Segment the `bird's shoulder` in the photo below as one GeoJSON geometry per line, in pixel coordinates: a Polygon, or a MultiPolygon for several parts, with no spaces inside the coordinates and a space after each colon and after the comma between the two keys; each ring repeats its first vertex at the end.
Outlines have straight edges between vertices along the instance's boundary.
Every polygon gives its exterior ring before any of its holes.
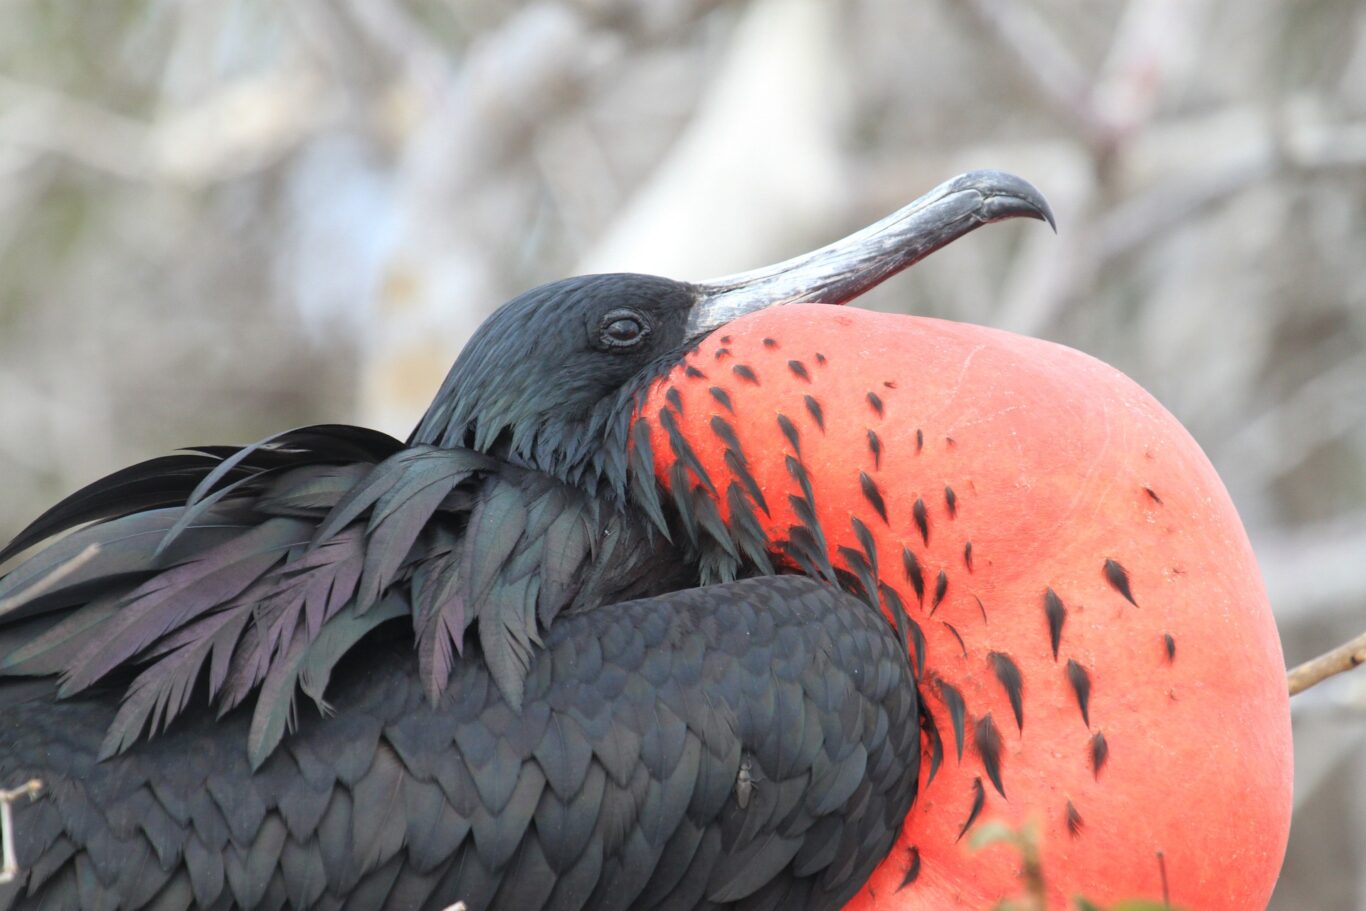
{"type": "Polygon", "coordinates": [[[389,621],[409,626],[422,681],[435,700],[472,641],[509,699],[518,702],[532,651],[559,613],[650,594],[687,584],[678,558],[657,531],[599,496],[470,449],[406,445],[377,432],[340,424],[293,430],[246,447],[205,447],[131,466],[79,490],[33,522],[0,556],[0,561],[36,547],[0,578],[0,674],[57,677],[67,697],[104,682],[125,688],[122,709],[108,731],[104,752],[116,752],[165,725],[204,694],[220,712],[253,701],[252,756],[263,760],[280,740],[291,716],[296,688],[321,704],[333,669],[343,654],[389,621]]]}

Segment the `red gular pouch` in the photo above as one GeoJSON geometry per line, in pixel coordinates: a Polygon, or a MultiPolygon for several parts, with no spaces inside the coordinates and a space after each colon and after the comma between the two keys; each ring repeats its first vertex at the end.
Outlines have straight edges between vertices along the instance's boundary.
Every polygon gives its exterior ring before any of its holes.
{"type": "Polygon", "coordinates": [[[1282,863],[1291,813],[1291,730],[1282,654],[1268,600],[1246,533],[1218,476],[1192,437],[1153,397],[1115,369],[1070,348],[983,327],[820,305],[792,304],[745,315],[717,330],[652,389],[636,420],[648,422],[659,481],[666,487],[680,479],[714,499],[727,524],[741,508],[766,532],[775,564],[789,571],[835,576],[903,624],[916,663],[926,713],[919,796],[898,843],[849,907],[978,911],[1022,892],[1020,852],[1005,844],[974,851],[971,832],[990,820],[1034,829],[1051,908],[1067,908],[1076,895],[1101,904],[1142,897],[1200,911],[1244,911],[1265,907],[1282,863]],[[680,467],[666,423],[691,446],[690,463],[680,467]]]}

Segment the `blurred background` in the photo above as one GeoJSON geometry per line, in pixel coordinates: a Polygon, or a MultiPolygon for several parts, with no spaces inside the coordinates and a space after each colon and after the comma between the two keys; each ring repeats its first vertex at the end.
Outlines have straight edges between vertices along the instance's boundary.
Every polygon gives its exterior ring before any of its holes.
{"type": "MultiPolygon", "coordinates": [[[[974,234],[871,294],[861,305],[980,322],[1069,344],[1117,365],[1149,389],[1192,430],[1228,484],[1258,551],[1292,664],[1366,629],[1366,5],[1360,0],[859,0],[649,0],[348,0],[246,2],[3,0],[0,36],[0,538],[7,538],[48,503],[112,469],[192,443],[247,442],[296,424],[359,421],[405,436],[470,331],[500,301],[543,281],[579,272],[625,269],[694,280],[775,261],[847,234],[964,169],[993,166],[1030,178],[1052,201],[1060,232],[1018,222],[974,234]]],[[[1333,679],[1294,700],[1298,766],[1295,827],[1275,909],[1366,909],[1366,672],[1333,679]]]]}

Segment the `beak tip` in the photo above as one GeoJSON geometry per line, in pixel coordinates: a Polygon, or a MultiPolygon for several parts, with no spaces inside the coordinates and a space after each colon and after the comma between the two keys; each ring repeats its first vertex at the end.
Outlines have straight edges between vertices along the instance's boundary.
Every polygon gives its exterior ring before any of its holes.
{"type": "Polygon", "coordinates": [[[983,197],[982,209],[985,221],[991,222],[1020,217],[1027,217],[1046,222],[1056,234],[1057,226],[1051,208],[1042,193],[1029,182],[1010,173],[993,170],[981,170],[963,175],[958,181],[963,189],[976,189],[983,197]]]}
{"type": "Polygon", "coordinates": [[[1058,233],[1057,225],[1053,214],[1050,207],[1046,201],[1042,201],[1042,205],[1037,216],[1037,217],[1046,222],[1055,235],[1058,233]]]}

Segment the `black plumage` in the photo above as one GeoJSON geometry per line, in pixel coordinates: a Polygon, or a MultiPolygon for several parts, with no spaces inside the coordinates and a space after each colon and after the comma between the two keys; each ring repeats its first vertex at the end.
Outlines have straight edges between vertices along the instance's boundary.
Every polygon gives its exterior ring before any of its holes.
{"type": "Polygon", "coordinates": [[[913,505],[913,517],[916,525],[919,531],[924,545],[928,546],[929,529],[928,522],[928,513],[922,498],[918,498],[913,505]]]}
{"type": "Polygon", "coordinates": [[[958,645],[962,656],[966,658],[968,654],[966,643],[962,636],[954,625],[946,621],[940,621],[943,626],[947,629],[954,638],[958,645]]]}
{"type": "Polygon", "coordinates": [[[911,583],[919,603],[923,606],[923,602],[925,586],[923,571],[918,559],[909,548],[903,546],[902,553],[904,571],[907,578],[911,583]]]}
{"type": "Polygon", "coordinates": [[[865,498],[883,520],[884,524],[888,524],[888,515],[884,499],[875,481],[866,472],[860,471],[859,477],[861,490],[865,498]]]}
{"type": "Polygon", "coordinates": [[[994,722],[992,715],[989,713],[978,720],[974,733],[974,742],[988,775],[997,791],[1004,797],[1006,796],[1002,781],[1001,769],[1002,741],[999,731],[994,722]]]}
{"type": "Polygon", "coordinates": [[[975,777],[973,782],[972,789],[973,798],[968,815],[959,831],[956,841],[960,841],[977,819],[984,805],[985,799],[985,790],[980,777],[975,777]]]}
{"type": "Polygon", "coordinates": [[[993,650],[988,654],[988,659],[992,666],[993,672],[1008,697],[1014,717],[1017,722],[1017,727],[1022,733],[1023,725],[1023,678],[1018,666],[1008,655],[993,650]]]}
{"type": "Polygon", "coordinates": [[[1108,760],[1109,752],[1109,746],[1103,732],[1098,732],[1090,739],[1089,746],[1090,758],[1094,776],[1098,781],[1101,771],[1108,760]]]}
{"type": "Polygon", "coordinates": [[[1070,836],[1073,838],[1079,837],[1084,827],[1084,821],[1079,812],[1070,800],[1066,803],[1066,825],[1070,836]]]}
{"type": "Polygon", "coordinates": [[[803,398],[806,409],[820,430],[824,432],[825,427],[823,409],[817,399],[810,395],[805,395],[803,398]]]}
{"type": "Polygon", "coordinates": [[[1091,689],[1091,681],[1089,673],[1085,668],[1073,659],[1069,659],[1066,669],[1066,676],[1075,696],[1085,725],[1089,728],[1089,708],[1091,689]]]}
{"type": "Polygon", "coordinates": [[[781,432],[791,447],[794,455],[800,458],[801,454],[800,441],[799,434],[794,424],[783,413],[777,413],[777,422],[781,432]]]}
{"type": "Polygon", "coordinates": [[[903,878],[897,889],[899,891],[913,884],[919,876],[921,863],[920,853],[917,847],[913,846],[907,850],[906,866],[903,874],[903,878]]]}
{"type": "MultiPolygon", "coordinates": [[[[48,785],[43,798],[15,810],[21,878],[0,889],[0,907],[109,908],[440,908],[462,899],[472,908],[839,908],[891,847],[917,789],[921,714],[904,636],[859,599],[837,588],[802,465],[803,542],[821,580],[775,575],[755,510],[768,510],[753,479],[726,487],[729,521],[722,521],[712,480],[690,445],[678,398],[654,416],[637,414],[644,390],[689,350],[689,314],[699,299],[692,286],[641,276],[600,276],[557,283],[526,294],[494,314],[457,361],[431,408],[407,443],[361,428],[330,425],[291,431],[247,447],[207,447],[128,468],[73,494],[23,531],[0,562],[69,529],[0,576],[0,785],[35,776],[48,785]],[[753,764],[747,807],[735,800],[742,755],[753,764]],[[666,432],[667,452],[652,452],[649,420],[666,432]],[[654,481],[657,458],[673,476],[670,497],[654,481]]],[[[726,451],[732,472],[746,464],[737,444],[726,451]]]]}
{"type": "Polygon", "coordinates": [[[943,602],[946,595],[949,581],[946,572],[941,569],[937,575],[930,613],[932,617],[943,602]]]}
{"type": "Polygon", "coordinates": [[[965,739],[965,727],[966,711],[965,702],[959,690],[948,682],[940,679],[938,685],[941,696],[949,712],[954,733],[958,762],[961,764],[965,739]]]}
{"type": "Polygon", "coordinates": [[[1067,617],[1067,611],[1062,601],[1051,587],[1046,589],[1044,597],[1044,607],[1048,628],[1049,638],[1054,660],[1057,661],[1063,628],[1067,617]]]}
{"type": "Polygon", "coordinates": [[[898,642],[869,610],[835,610],[830,598],[847,597],[812,579],[785,577],[743,581],[566,615],[555,622],[532,658],[520,713],[510,707],[483,661],[460,660],[435,706],[416,670],[406,632],[398,622],[337,663],[329,717],[301,711],[298,728],[255,771],[243,745],[250,735],[251,712],[190,713],[166,732],[109,761],[97,762],[103,733],[117,712],[113,700],[89,698],[7,705],[5,772],[47,776],[51,796],[17,810],[18,860],[30,876],[1,894],[18,908],[60,892],[63,870],[86,870],[88,898],[53,898],[61,906],[139,907],[147,903],[262,906],[275,877],[292,907],[330,907],[367,889],[377,907],[443,907],[461,898],[474,907],[666,907],[685,879],[708,906],[838,908],[891,846],[915,784],[898,761],[876,775],[885,755],[915,756],[915,703],[898,642]],[[744,810],[733,795],[742,750],[765,772],[744,810]],[[854,737],[773,736],[812,724],[831,732],[852,712],[854,737]],[[795,870],[808,835],[818,828],[829,857],[795,870]],[[695,835],[725,852],[665,856],[695,835]],[[768,688],[780,693],[770,714],[752,711],[749,694],[768,688]],[[676,880],[650,903],[639,902],[658,875],[676,880]],[[763,632],[764,662],[753,661],[754,632],[763,632]],[[128,864],[136,857],[156,858],[131,876],[128,864]],[[71,859],[53,865],[52,851],[71,859]]]}
{"type": "Polygon", "coordinates": [[[1106,559],[1103,570],[1107,582],[1132,605],[1138,606],[1131,589],[1130,577],[1126,568],[1114,559],[1106,559]]]}
{"type": "Polygon", "coordinates": [[[732,372],[743,381],[751,384],[758,385],[759,381],[753,369],[747,365],[737,365],[732,368],[732,372]]]}

